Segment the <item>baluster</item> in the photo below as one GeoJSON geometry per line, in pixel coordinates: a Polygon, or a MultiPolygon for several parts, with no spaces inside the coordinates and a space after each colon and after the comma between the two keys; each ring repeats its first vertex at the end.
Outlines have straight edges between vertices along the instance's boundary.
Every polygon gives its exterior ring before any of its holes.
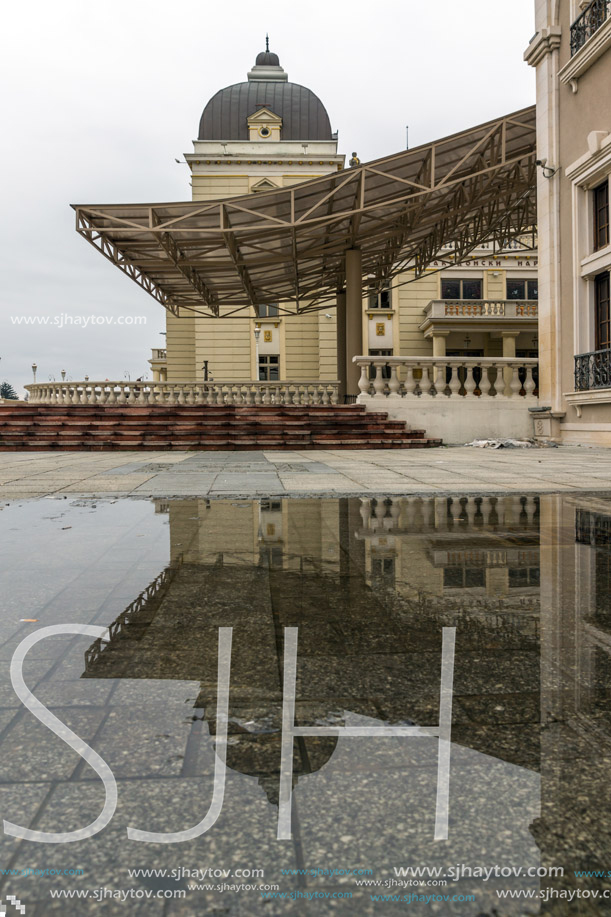
{"type": "Polygon", "coordinates": [[[480,508],[482,514],[483,520],[483,525],[488,525],[491,511],[491,505],[489,497],[483,497],[480,508]]]}
{"type": "Polygon", "coordinates": [[[435,363],[433,366],[433,386],[435,394],[438,395],[444,394],[446,386],[445,375],[445,364],[435,363]]]}
{"type": "Polygon", "coordinates": [[[459,373],[459,364],[455,362],[450,362],[451,376],[449,385],[451,398],[460,394],[461,384],[459,373]]]}
{"type": "Polygon", "coordinates": [[[434,498],[435,508],[435,530],[440,531],[447,530],[447,497],[439,497],[434,498]]]}
{"type": "Polygon", "coordinates": [[[399,398],[400,382],[398,375],[398,369],[397,365],[393,363],[394,364],[390,364],[389,395],[390,398],[399,398]]]}
{"type": "Polygon", "coordinates": [[[414,376],[414,367],[410,362],[406,369],[406,378],[404,383],[406,395],[414,395],[416,390],[417,385],[417,381],[414,376]]]}
{"type": "Polygon", "coordinates": [[[412,531],[415,527],[416,507],[414,498],[409,497],[404,499],[403,512],[405,518],[405,522],[404,526],[407,531],[412,531]]]}
{"type": "Polygon", "coordinates": [[[465,364],[465,368],[466,374],[464,386],[466,396],[472,396],[474,391],[476,387],[476,384],[473,373],[473,365],[465,364]]]}
{"type": "Polygon", "coordinates": [[[420,497],[414,498],[414,513],[413,524],[415,529],[420,530],[424,527],[424,500],[420,497]]]}
{"type": "Polygon", "coordinates": [[[532,525],[535,521],[535,515],[537,508],[537,506],[535,498],[531,496],[532,497],[527,497],[526,503],[524,507],[528,517],[528,523],[532,525]]]}
{"type": "Polygon", "coordinates": [[[360,498],[361,505],[359,511],[362,521],[362,525],[365,530],[369,530],[370,526],[371,514],[371,503],[370,499],[366,498],[360,498]]]}
{"type": "Polygon", "coordinates": [[[479,385],[480,390],[483,398],[484,397],[490,396],[490,392],[492,387],[492,382],[489,375],[489,366],[481,366],[481,379],[479,385]]]}
{"type": "Polygon", "coordinates": [[[431,387],[433,380],[433,376],[431,368],[428,366],[422,366],[422,378],[420,381],[420,389],[423,395],[431,395],[431,387]]]}
{"type": "Polygon", "coordinates": [[[370,392],[370,383],[368,375],[368,371],[371,361],[359,363],[361,370],[361,374],[358,383],[359,390],[362,396],[368,396],[370,392]]]}
{"type": "Polygon", "coordinates": [[[390,513],[392,521],[392,525],[391,528],[395,530],[399,530],[399,521],[401,510],[400,500],[397,498],[395,499],[391,499],[390,513]]]}
{"type": "Polygon", "coordinates": [[[332,386],[331,403],[335,405],[338,404],[339,398],[339,389],[338,385],[334,384],[332,386]]]}
{"type": "Polygon", "coordinates": [[[373,384],[374,390],[375,395],[380,396],[384,395],[385,381],[383,375],[383,369],[384,367],[382,363],[377,362],[375,365],[376,372],[375,377],[373,384]]]}
{"type": "Polygon", "coordinates": [[[119,390],[118,403],[123,405],[127,403],[126,392],[126,388],[123,383],[119,383],[119,390]]]}
{"type": "Polygon", "coordinates": [[[510,367],[511,377],[510,385],[511,393],[511,397],[518,397],[521,389],[521,383],[519,377],[518,366],[513,363],[510,367]]]}
{"type": "Polygon", "coordinates": [[[527,397],[532,395],[536,387],[533,372],[534,367],[531,364],[526,367],[526,377],[524,385],[525,391],[527,397]]]}

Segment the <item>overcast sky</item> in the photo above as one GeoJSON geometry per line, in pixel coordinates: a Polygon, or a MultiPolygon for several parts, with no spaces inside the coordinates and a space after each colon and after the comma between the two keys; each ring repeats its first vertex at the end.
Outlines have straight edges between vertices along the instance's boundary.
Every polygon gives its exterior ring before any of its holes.
{"type": "Polygon", "coordinates": [[[218,4],[197,0],[172,4],[164,0],[55,0],[35,0],[5,7],[0,65],[2,93],[0,148],[2,152],[0,350],[0,380],[9,380],[18,390],[31,379],[31,362],[38,363],[38,379],[59,378],[62,368],[74,379],[136,378],[149,369],[150,348],[165,345],[163,309],[76,234],[71,203],[103,203],[189,200],[188,167],[174,161],[191,148],[205,102],[221,87],[244,79],[269,31],[271,50],[277,52],[290,80],[307,86],[320,96],[339,135],[340,153],[358,152],[362,162],[396,152],[405,147],[405,128],[409,123],[411,147],[526,106],[535,102],[534,72],[521,58],[534,30],[534,0],[354,0],[338,4],[320,0],[297,6],[276,0],[239,0],[218,4]],[[147,324],[136,327],[16,326],[12,316],[55,316],[144,316],[147,324]]]}

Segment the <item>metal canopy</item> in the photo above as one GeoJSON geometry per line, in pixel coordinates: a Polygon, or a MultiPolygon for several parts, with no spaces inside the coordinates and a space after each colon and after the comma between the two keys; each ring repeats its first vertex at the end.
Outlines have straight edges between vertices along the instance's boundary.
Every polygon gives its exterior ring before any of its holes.
{"type": "Polygon", "coordinates": [[[145,204],[75,205],[77,231],[113,263],[175,315],[249,315],[249,307],[279,302],[285,315],[325,308],[345,283],[345,249],[358,248],[362,251],[363,289],[378,288],[409,265],[419,275],[438,257],[459,262],[484,241],[503,249],[511,239],[536,229],[535,106],[428,144],[289,188],[217,201],[145,204]]]}

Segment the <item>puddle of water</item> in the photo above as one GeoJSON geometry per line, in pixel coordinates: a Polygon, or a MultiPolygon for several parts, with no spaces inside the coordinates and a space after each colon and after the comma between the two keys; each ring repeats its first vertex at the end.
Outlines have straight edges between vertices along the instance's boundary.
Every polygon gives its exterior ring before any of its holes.
{"type": "Polygon", "coordinates": [[[611,760],[611,500],[604,497],[526,495],[521,497],[257,500],[87,501],[44,500],[5,505],[0,513],[0,791],[3,819],[36,832],[72,833],[96,820],[105,805],[105,786],[89,763],[28,711],[11,686],[10,660],[24,638],[52,625],[82,625],[98,631],[49,636],[33,645],[23,663],[24,680],[37,699],[105,761],[117,784],[117,807],[107,826],[93,836],[72,843],[39,843],[0,833],[2,898],[17,896],[31,914],[166,914],[373,914],[393,905],[373,897],[394,896],[393,906],[417,914],[539,914],[571,903],[575,913],[605,913],[606,871],[611,853],[609,767],[611,760]],[[443,634],[455,636],[454,670],[443,676],[451,687],[451,743],[439,737],[443,634]],[[220,637],[231,641],[228,700],[218,677],[220,637]],[[194,829],[221,796],[221,774],[226,774],[221,810],[209,830],[194,837],[194,829]],[[439,754],[450,753],[447,838],[443,836],[445,782],[439,754]],[[154,834],[154,842],[129,838],[127,829],[154,834]],[[296,672],[291,672],[289,645],[297,641],[296,672]],[[281,814],[292,803],[282,839],[281,814]]]}

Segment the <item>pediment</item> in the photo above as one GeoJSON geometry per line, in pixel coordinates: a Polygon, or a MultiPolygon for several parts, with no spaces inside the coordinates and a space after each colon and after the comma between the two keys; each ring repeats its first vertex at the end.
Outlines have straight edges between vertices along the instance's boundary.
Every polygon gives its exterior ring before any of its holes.
{"type": "Polygon", "coordinates": [[[267,108],[261,108],[247,118],[248,125],[257,125],[263,123],[268,125],[273,124],[278,126],[282,126],[282,118],[277,115],[267,108]]]}
{"type": "Polygon", "coordinates": [[[265,178],[254,184],[251,188],[251,192],[257,192],[266,191],[277,190],[279,186],[269,180],[270,179],[265,178]]]}

